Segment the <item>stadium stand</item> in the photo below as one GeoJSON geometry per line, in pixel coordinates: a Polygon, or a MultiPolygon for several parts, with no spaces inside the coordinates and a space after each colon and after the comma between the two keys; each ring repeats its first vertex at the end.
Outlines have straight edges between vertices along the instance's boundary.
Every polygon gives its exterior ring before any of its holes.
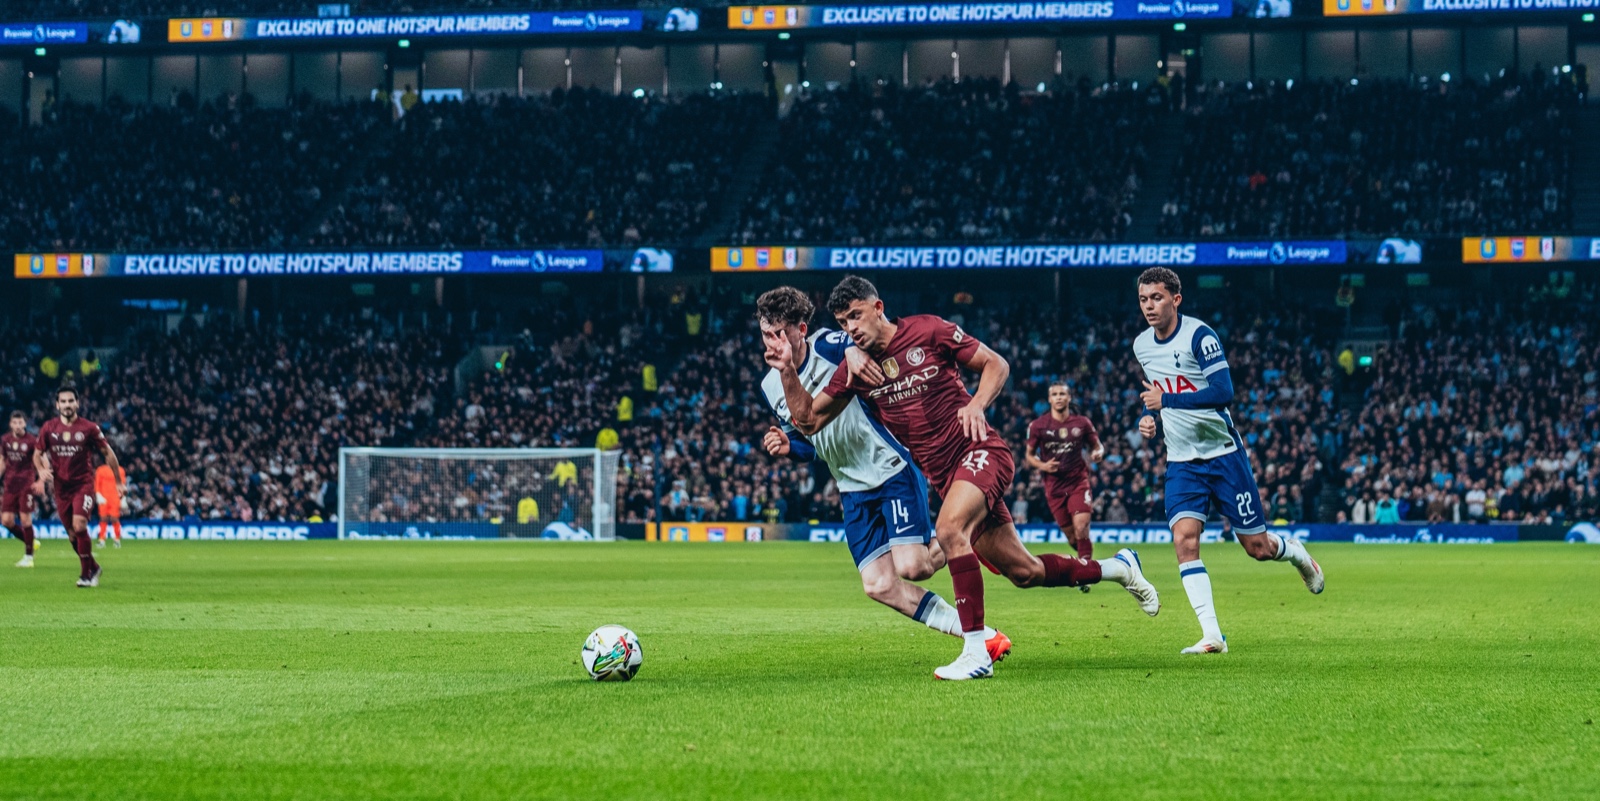
{"type": "MultiPolygon", "coordinates": [[[[520,331],[505,370],[486,372],[455,393],[451,370],[471,344],[488,336],[441,324],[396,326],[393,315],[325,317],[239,324],[226,317],[133,335],[106,371],[83,378],[87,414],[102,421],[130,469],[129,517],[291,520],[332,513],[337,448],[342,445],[414,445],[448,447],[590,446],[613,433],[622,454],[619,521],[651,520],[658,496],[668,519],[735,521],[838,520],[837,493],[825,470],[764,454],[759,439],[773,420],[756,388],[762,372],[758,330],[741,298],[681,290],[635,311],[546,300],[499,327],[520,331]]],[[[1227,340],[1238,393],[1232,406],[1274,520],[1293,522],[1376,519],[1559,522],[1600,513],[1595,483],[1600,480],[1600,365],[1586,339],[1597,304],[1593,285],[1567,295],[1460,307],[1415,301],[1397,310],[1394,343],[1369,372],[1346,368],[1341,352],[1342,319],[1333,309],[1241,301],[1200,312],[1227,340]]],[[[1013,363],[1012,382],[991,416],[1020,455],[1027,423],[1043,411],[1044,390],[1059,376],[1074,385],[1077,406],[1099,427],[1109,455],[1096,470],[1097,518],[1108,522],[1162,519],[1161,447],[1137,440],[1137,369],[1128,347],[1140,324],[1123,314],[1080,315],[1062,320],[1031,306],[942,303],[928,309],[956,319],[1013,363]]],[[[23,405],[42,421],[57,380],[40,373],[40,359],[76,342],[77,331],[35,329],[10,336],[4,364],[15,377],[0,400],[23,405]]],[[[454,494],[411,493],[403,513],[441,522],[506,515],[504,491],[460,484],[454,494]]],[[[1039,477],[1023,469],[1012,500],[1020,518],[1047,520],[1039,477]]]]}
{"type": "Polygon", "coordinates": [[[1578,92],[1571,81],[1555,81],[1540,68],[1528,76],[1507,75],[1484,84],[1473,80],[1400,82],[1394,80],[1267,82],[1251,85],[1201,86],[1191,99],[1173,193],[1164,205],[1159,228],[1164,235],[1254,237],[1475,234],[1497,231],[1564,232],[1572,226],[1571,184],[1578,92]]]}
{"type": "Polygon", "coordinates": [[[348,194],[317,227],[310,241],[323,247],[364,246],[486,247],[555,244],[596,246],[681,243],[704,227],[709,208],[726,186],[742,143],[755,120],[771,111],[760,97],[733,93],[696,94],[674,99],[639,99],[579,88],[523,99],[501,96],[482,101],[418,104],[398,122],[392,136],[380,140],[348,194]]]}
{"type": "Polygon", "coordinates": [[[915,240],[982,241],[1121,238],[1130,221],[1127,209],[1137,190],[1153,113],[1147,92],[1082,87],[1049,94],[1023,94],[1014,83],[1004,87],[996,79],[969,79],[903,88],[893,83],[858,84],[806,93],[782,121],[778,154],[762,183],[762,191],[749,201],[734,236],[742,242],[818,242],[871,243],[915,240]]]}

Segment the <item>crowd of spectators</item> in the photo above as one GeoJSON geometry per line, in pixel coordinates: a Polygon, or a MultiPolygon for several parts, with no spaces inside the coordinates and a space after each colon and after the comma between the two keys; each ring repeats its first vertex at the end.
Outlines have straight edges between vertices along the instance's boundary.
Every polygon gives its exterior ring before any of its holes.
{"type": "Polygon", "coordinates": [[[1511,74],[1489,81],[1312,80],[1200,86],[1189,100],[1183,146],[1158,228],[1164,235],[1235,237],[1454,235],[1518,231],[1563,233],[1572,227],[1572,171],[1578,91],[1571,81],[1557,81],[1539,67],[1526,77],[1511,74]]]}
{"type": "Polygon", "coordinates": [[[21,127],[0,120],[0,166],[7,190],[0,199],[0,237],[18,249],[135,251],[156,248],[278,248],[292,245],[325,196],[339,186],[343,171],[358,156],[361,140],[380,123],[381,115],[369,104],[327,104],[303,98],[285,108],[260,108],[246,95],[197,104],[191,95],[176,92],[169,103],[133,106],[114,98],[103,106],[46,100],[41,125],[21,127]]]}
{"type": "Polygon", "coordinates": [[[733,234],[740,242],[825,242],[854,244],[922,240],[1005,241],[1121,238],[1130,223],[1129,205],[1137,192],[1154,115],[1146,93],[1084,86],[1048,94],[1023,94],[1015,84],[980,78],[903,88],[889,81],[805,91],[781,123],[776,157],[733,234]]]}
{"type": "Polygon", "coordinates": [[[537,245],[635,246],[684,243],[703,228],[724,190],[750,131],[769,107],[761,97],[733,92],[639,98],[579,88],[528,98],[505,97],[413,105],[391,136],[374,143],[377,150],[345,198],[319,226],[311,243],[326,247],[515,247],[537,245]]]}
{"type": "Polygon", "coordinates": [[[431,429],[435,410],[451,395],[450,370],[462,352],[461,338],[433,327],[397,329],[395,322],[332,317],[241,321],[221,315],[204,320],[191,316],[171,331],[151,327],[135,332],[104,369],[85,375],[36,381],[25,398],[19,391],[14,401],[29,411],[35,424],[53,415],[54,388],[64,380],[80,388],[84,415],[102,425],[128,475],[125,517],[156,519],[304,520],[333,511],[337,498],[337,452],[344,445],[406,445],[421,431],[431,429]]]}
{"type": "Polygon", "coordinates": [[[1338,432],[1346,439],[1341,469],[1345,477],[1344,515],[1357,522],[1465,522],[1510,521],[1559,524],[1600,517],[1600,467],[1594,447],[1600,439],[1600,360],[1590,337],[1597,308],[1592,288],[1582,298],[1559,300],[1543,297],[1523,303],[1492,301],[1463,306],[1419,306],[1406,310],[1404,337],[1375,360],[1376,375],[1358,415],[1338,432]]]}
{"type": "MultiPolygon", "coordinates": [[[[343,445],[606,448],[618,452],[617,520],[643,523],[662,507],[666,519],[769,522],[840,519],[837,490],[823,465],[767,456],[759,442],[774,420],[759,389],[762,348],[748,295],[705,297],[681,290],[634,311],[552,298],[524,314],[494,368],[458,381],[452,370],[475,340],[439,321],[345,317],[240,321],[224,317],[135,333],[104,369],[71,378],[83,388],[86,415],[101,422],[129,470],[128,518],[327,519],[336,513],[337,449],[343,445]]],[[[1503,298],[1462,305],[1419,300],[1396,316],[1395,339],[1363,372],[1339,345],[1343,320],[1331,310],[1275,301],[1194,307],[1225,341],[1237,392],[1232,408],[1274,522],[1568,522],[1600,516],[1600,359],[1588,339],[1599,304],[1592,286],[1519,301],[1503,298]]],[[[964,293],[920,309],[953,318],[1009,360],[1013,377],[989,416],[1020,457],[1028,422],[1044,412],[1048,384],[1065,379],[1073,389],[1075,406],[1095,423],[1108,454],[1094,469],[1097,520],[1115,522],[1163,520],[1163,446],[1137,435],[1139,369],[1129,349],[1142,324],[1135,317],[1076,302],[1069,313],[1048,306],[975,304],[964,293]]],[[[376,521],[585,522],[591,513],[591,464],[552,462],[401,463],[374,482],[360,519],[376,521]]],[[[8,328],[3,366],[17,379],[0,388],[0,402],[29,409],[36,423],[50,414],[51,390],[75,365],[57,365],[58,376],[41,376],[41,360],[72,343],[77,328],[8,328]]],[[[1041,475],[1021,467],[1010,500],[1020,521],[1048,522],[1041,475]]]]}

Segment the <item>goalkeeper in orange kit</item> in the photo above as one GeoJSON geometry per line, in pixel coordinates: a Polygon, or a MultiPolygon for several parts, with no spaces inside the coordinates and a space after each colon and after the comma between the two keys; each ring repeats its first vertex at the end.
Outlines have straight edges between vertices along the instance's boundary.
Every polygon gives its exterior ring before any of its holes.
{"type": "Polygon", "coordinates": [[[104,547],[106,543],[107,522],[110,522],[114,537],[114,547],[120,548],[122,543],[122,528],[120,519],[122,500],[119,488],[126,476],[115,474],[110,466],[102,464],[96,469],[94,483],[95,492],[98,505],[99,519],[97,546],[104,547]]]}

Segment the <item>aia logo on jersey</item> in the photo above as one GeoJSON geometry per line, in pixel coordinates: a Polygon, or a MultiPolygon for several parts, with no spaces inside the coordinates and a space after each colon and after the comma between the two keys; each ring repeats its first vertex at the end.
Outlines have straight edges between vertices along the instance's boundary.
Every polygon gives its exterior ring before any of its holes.
{"type": "Polygon", "coordinates": [[[914,367],[923,364],[926,358],[924,350],[919,347],[914,347],[907,352],[907,359],[909,364],[914,367]]]}
{"type": "Polygon", "coordinates": [[[882,361],[881,366],[886,377],[892,380],[898,378],[900,374],[900,368],[895,358],[891,357],[882,361]]]}
{"type": "Polygon", "coordinates": [[[1198,388],[1186,377],[1181,375],[1174,378],[1154,378],[1152,382],[1164,392],[1173,394],[1199,391],[1198,388]]]}
{"type": "Polygon", "coordinates": [[[975,474],[980,473],[987,469],[989,461],[989,453],[986,451],[976,451],[970,452],[964,457],[961,467],[975,474]]]}

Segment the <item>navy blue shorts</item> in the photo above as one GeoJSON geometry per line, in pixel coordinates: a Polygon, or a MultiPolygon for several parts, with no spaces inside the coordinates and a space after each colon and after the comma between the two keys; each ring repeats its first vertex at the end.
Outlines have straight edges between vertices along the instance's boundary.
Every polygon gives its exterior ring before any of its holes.
{"type": "Polygon", "coordinates": [[[1211,502],[1215,500],[1221,513],[1232,522],[1236,534],[1256,534],[1267,530],[1260,494],[1246,453],[1243,449],[1209,460],[1169,463],[1165,483],[1166,509],[1170,527],[1184,517],[1206,522],[1212,509],[1211,502]]]}
{"type": "Polygon", "coordinates": [[[909,465],[879,487],[871,490],[840,493],[847,542],[858,569],[862,569],[896,545],[926,545],[933,537],[933,527],[928,504],[928,488],[921,474],[914,466],[909,465]]]}

